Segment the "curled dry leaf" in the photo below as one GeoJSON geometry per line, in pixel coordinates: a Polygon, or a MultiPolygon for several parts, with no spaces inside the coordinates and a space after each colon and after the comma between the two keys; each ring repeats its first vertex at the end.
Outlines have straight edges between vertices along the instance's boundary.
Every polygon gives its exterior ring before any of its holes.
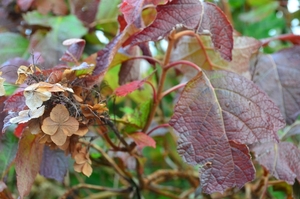
{"type": "Polygon", "coordinates": [[[60,104],[57,104],[52,110],[50,114],[50,117],[45,118],[42,125],[42,130],[45,134],[50,135],[51,139],[56,145],[61,146],[66,142],[67,138],[67,136],[71,136],[74,133],[78,131],[79,127],[79,123],[74,117],[70,117],[69,112],[65,106],[60,104]]]}
{"type": "Polygon", "coordinates": [[[39,107],[40,108],[26,110],[22,111],[20,111],[18,116],[14,117],[9,120],[10,123],[23,123],[27,122],[32,119],[35,118],[37,118],[43,115],[45,108],[44,104],[43,106],[39,107]]]}
{"type": "Polygon", "coordinates": [[[82,104],[81,107],[82,112],[84,116],[88,119],[90,119],[102,114],[107,111],[108,111],[108,109],[104,103],[98,103],[93,106],[86,104],[82,104]]]}
{"type": "Polygon", "coordinates": [[[5,94],[4,83],[5,79],[1,77],[0,78],[0,96],[4,96],[5,94]]]}
{"type": "Polygon", "coordinates": [[[30,109],[34,109],[40,107],[44,101],[46,101],[50,99],[51,97],[51,92],[62,92],[67,91],[72,92],[74,91],[70,88],[63,87],[63,86],[57,83],[56,84],[52,84],[44,82],[40,82],[31,85],[24,89],[24,95],[26,99],[26,104],[30,109]]]}
{"type": "Polygon", "coordinates": [[[74,159],[75,161],[74,166],[74,170],[78,172],[81,172],[88,177],[91,175],[92,171],[91,163],[92,163],[89,157],[89,155],[87,147],[81,147],[83,146],[79,143],[77,143],[74,153],[74,159]]]}
{"type": "Polygon", "coordinates": [[[68,62],[78,62],[83,52],[85,45],[85,40],[76,38],[72,38],[74,39],[70,39],[63,41],[63,45],[66,46],[68,46],[68,48],[61,58],[60,60],[68,62]]]}
{"type": "Polygon", "coordinates": [[[18,68],[17,72],[18,76],[18,78],[15,83],[15,84],[19,84],[19,85],[24,83],[28,75],[33,74],[34,72],[32,67],[29,67],[22,65],[18,68]]]}

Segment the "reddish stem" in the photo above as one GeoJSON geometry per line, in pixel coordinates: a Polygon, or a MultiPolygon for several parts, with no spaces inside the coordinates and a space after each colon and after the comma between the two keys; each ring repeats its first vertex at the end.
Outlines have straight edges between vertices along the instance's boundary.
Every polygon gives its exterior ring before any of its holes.
{"type": "Polygon", "coordinates": [[[157,99],[157,97],[156,90],[153,84],[149,81],[145,81],[145,83],[146,83],[151,86],[151,87],[153,91],[153,95],[154,103],[157,99]]]}
{"type": "Polygon", "coordinates": [[[145,134],[149,135],[154,131],[159,128],[165,128],[169,127],[169,124],[167,123],[163,124],[161,124],[153,128],[148,132],[145,134]]]}
{"type": "Polygon", "coordinates": [[[174,66],[182,64],[190,66],[197,70],[199,72],[201,72],[202,71],[199,66],[192,62],[184,60],[179,60],[181,61],[176,61],[169,64],[165,66],[165,69],[166,71],[172,67],[174,67],[174,66]]]}
{"type": "Polygon", "coordinates": [[[143,59],[147,60],[152,61],[160,65],[162,65],[162,62],[152,57],[146,56],[134,56],[136,57],[131,57],[126,61],[137,59],[143,59]]]}
{"type": "Polygon", "coordinates": [[[181,83],[183,84],[179,84],[167,90],[160,95],[160,99],[161,99],[168,94],[176,90],[185,86],[187,84],[185,83],[181,83]]]}

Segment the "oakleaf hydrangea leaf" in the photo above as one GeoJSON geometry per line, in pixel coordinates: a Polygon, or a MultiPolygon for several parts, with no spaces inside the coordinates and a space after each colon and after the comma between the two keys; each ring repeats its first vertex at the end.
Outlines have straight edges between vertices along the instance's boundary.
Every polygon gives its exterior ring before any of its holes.
{"type": "Polygon", "coordinates": [[[255,175],[255,170],[252,164],[248,149],[245,144],[251,144],[256,142],[279,141],[277,131],[285,125],[284,120],[279,110],[271,99],[253,83],[245,78],[234,73],[222,71],[212,71],[205,74],[201,72],[194,78],[188,82],[179,100],[176,105],[174,114],[171,119],[170,124],[179,134],[178,147],[178,152],[187,163],[194,165],[200,165],[200,179],[203,192],[210,194],[214,192],[224,192],[227,188],[236,187],[241,188],[245,183],[254,179],[255,175]]]}

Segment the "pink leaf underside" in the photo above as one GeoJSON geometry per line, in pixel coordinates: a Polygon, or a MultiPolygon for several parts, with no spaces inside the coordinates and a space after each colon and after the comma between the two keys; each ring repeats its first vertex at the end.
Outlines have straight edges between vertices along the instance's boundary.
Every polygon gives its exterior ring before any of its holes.
{"type": "Polygon", "coordinates": [[[268,142],[270,143],[259,144],[255,146],[251,147],[251,150],[255,152],[255,157],[258,162],[262,165],[275,177],[279,180],[283,180],[290,184],[294,184],[295,178],[300,182],[300,150],[295,146],[291,143],[287,142],[282,142],[278,143],[268,142]]]}
{"type": "Polygon", "coordinates": [[[300,46],[296,46],[282,50],[270,55],[259,55],[256,60],[252,62],[253,64],[251,67],[251,74],[253,74],[253,81],[273,99],[275,103],[280,109],[288,124],[292,124],[296,119],[300,112],[300,70],[300,46]]]}
{"type": "Polygon", "coordinates": [[[144,3],[145,0],[123,0],[123,1],[120,7],[120,11],[122,12],[127,23],[128,24],[132,24],[140,15],[141,14],[144,3]]]}
{"type": "MultiPolygon", "coordinates": [[[[119,85],[123,85],[129,82],[135,81],[139,79],[140,75],[140,73],[141,59],[132,59],[134,60],[129,60],[122,63],[121,66],[119,73],[119,85]]],[[[140,48],[137,46],[131,46],[125,51],[131,56],[139,56],[140,54],[140,48]]]]}
{"type": "Polygon", "coordinates": [[[244,144],[249,144],[257,142],[278,141],[277,131],[285,125],[284,120],[281,115],[280,111],[266,94],[262,91],[253,83],[245,78],[234,73],[222,71],[212,71],[205,74],[201,72],[194,78],[188,82],[175,108],[175,112],[170,121],[170,125],[179,133],[178,148],[179,153],[187,163],[194,165],[202,165],[200,172],[200,178],[202,186],[204,192],[209,194],[215,192],[224,192],[227,188],[234,187],[241,188],[245,183],[254,179],[255,173],[251,160],[247,146],[244,144]]]}
{"type": "Polygon", "coordinates": [[[178,25],[182,25],[187,28],[195,31],[200,34],[205,34],[210,33],[212,38],[213,43],[216,50],[220,52],[221,55],[225,60],[230,61],[232,58],[231,51],[233,47],[233,29],[230,23],[224,14],[216,5],[209,3],[204,3],[198,0],[174,0],[164,5],[158,5],[156,9],[157,9],[157,16],[153,23],[140,32],[132,36],[126,43],[130,43],[132,45],[148,41],[156,41],[164,37],[178,25]]]}
{"type": "Polygon", "coordinates": [[[142,132],[138,132],[136,133],[130,134],[129,137],[131,137],[137,145],[138,147],[143,148],[147,146],[153,147],[154,148],[156,147],[156,143],[154,139],[146,134],[142,132]]]}
{"type": "Polygon", "coordinates": [[[82,39],[68,39],[63,42],[63,45],[68,46],[67,50],[66,51],[60,59],[62,61],[71,62],[75,62],[79,60],[80,59],[84,49],[86,41],[82,39]]]}
{"type": "Polygon", "coordinates": [[[147,80],[137,80],[121,86],[115,89],[115,95],[118,96],[125,96],[134,91],[142,87],[144,83],[147,80]]]}

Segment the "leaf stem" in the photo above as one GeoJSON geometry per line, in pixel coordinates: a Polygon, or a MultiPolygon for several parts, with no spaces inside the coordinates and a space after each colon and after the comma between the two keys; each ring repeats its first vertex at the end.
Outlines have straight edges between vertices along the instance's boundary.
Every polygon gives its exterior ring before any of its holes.
{"type": "Polygon", "coordinates": [[[165,128],[171,126],[167,123],[163,124],[161,124],[153,128],[148,132],[145,134],[149,135],[154,131],[157,129],[161,128],[165,128]]]}
{"type": "Polygon", "coordinates": [[[116,188],[105,187],[96,185],[86,184],[81,183],[81,184],[76,185],[74,186],[66,192],[59,198],[63,199],[68,198],[68,196],[74,192],[79,189],[91,189],[101,191],[107,191],[117,193],[128,193],[132,192],[132,187],[116,188]]]}
{"type": "Polygon", "coordinates": [[[131,57],[126,61],[137,59],[143,59],[147,60],[152,61],[160,65],[163,65],[163,63],[157,59],[153,58],[154,57],[144,56],[134,56],[136,57],[131,57]]]}
{"type": "Polygon", "coordinates": [[[188,30],[187,31],[183,31],[176,34],[175,37],[175,41],[179,40],[181,37],[186,36],[190,36],[195,37],[199,45],[203,50],[203,52],[207,60],[207,61],[211,67],[210,70],[212,70],[214,68],[224,70],[226,70],[226,68],[216,65],[212,62],[206,51],[206,48],[200,38],[198,34],[197,35],[194,31],[188,30]]]}
{"type": "Polygon", "coordinates": [[[187,84],[185,83],[181,83],[183,84],[179,84],[167,90],[160,95],[161,100],[164,96],[165,96],[174,91],[185,86],[187,84]]]}
{"type": "Polygon", "coordinates": [[[156,99],[154,99],[153,103],[153,107],[152,107],[150,112],[146,123],[142,131],[143,132],[147,132],[148,129],[155,115],[157,107],[158,107],[160,103],[160,99],[159,97],[162,92],[164,84],[166,78],[166,74],[167,70],[166,67],[168,64],[170,60],[172,50],[175,43],[175,39],[174,39],[176,31],[172,31],[168,38],[169,39],[168,48],[167,48],[165,56],[164,61],[162,68],[163,69],[162,72],[158,87],[157,93],[156,95],[156,99]]]}
{"type": "Polygon", "coordinates": [[[80,140],[81,143],[87,146],[89,146],[93,148],[97,151],[103,155],[103,156],[110,164],[118,174],[128,182],[130,182],[130,181],[125,174],[118,166],[108,154],[100,147],[92,143],[82,140],[80,140]]]}
{"type": "Polygon", "coordinates": [[[153,97],[154,101],[158,99],[157,98],[156,90],[153,84],[149,81],[146,81],[144,82],[151,86],[153,93],[153,97]]]}
{"type": "Polygon", "coordinates": [[[181,61],[176,61],[169,64],[164,68],[167,70],[168,70],[173,67],[177,65],[180,65],[181,64],[190,66],[197,70],[199,72],[201,72],[202,71],[200,67],[194,63],[186,60],[179,60],[181,61]]]}

